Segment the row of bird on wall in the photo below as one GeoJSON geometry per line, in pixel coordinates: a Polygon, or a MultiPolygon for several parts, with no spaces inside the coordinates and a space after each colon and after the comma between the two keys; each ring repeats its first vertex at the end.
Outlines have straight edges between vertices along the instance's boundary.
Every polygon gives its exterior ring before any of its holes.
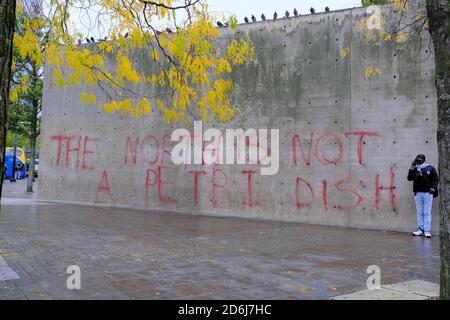
{"type": "MultiPolygon", "coordinates": [[[[251,19],[251,20],[247,17],[244,18],[244,22],[247,23],[253,22],[257,22],[257,18],[253,15],[252,14],[251,19]]],[[[300,14],[296,8],[294,8],[293,13],[295,17],[301,16],[300,15],[300,14]]],[[[278,18],[278,13],[275,11],[273,15],[273,20],[277,20],[278,18]]],[[[284,18],[290,18],[290,12],[287,10],[285,13],[284,18]]],[[[226,27],[226,24],[224,24],[219,21],[218,20],[217,25],[220,27],[226,27]]],[[[315,10],[312,6],[310,9],[310,13],[315,15],[316,11],[315,10]]],[[[261,16],[261,20],[266,22],[267,18],[264,14],[263,14],[261,16]]],[[[327,7],[325,7],[325,12],[329,12],[331,8],[327,7]]]]}
{"type": "MultiPolygon", "coordinates": [[[[107,41],[109,39],[105,36],[103,39],[99,39],[95,40],[95,38],[91,36],[90,38],[86,37],[85,39],[87,43],[91,43],[107,41]]],[[[124,38],[128,38],[129,34],[127,31],[123,36],[124,38]]],[[[169,28],[168,28],[165,30],[169,33],[173,33],[173,31],[169,28]]],[[[78,41],[79,46],[80,45],[84,42],[80,39],[78,41]]],[[[156,32],[158,35],[162,33],[163,32],[157,31],[156,32]]]]}
{"type": "MultiPolygon", "coordinates": [[[[97,40],[93,37],[88,38],[86,37],[85,39],[87,43],[91,43],[107,41],[109,39],[105,36],[103,39],[97,39],[97,40]]],[[[165,30],[166,33],[173,34],[174,32],[168,26],[165,30]]],[[[154,31],[157,35],[161,35],[162,33],[163,32],[155,29],[155,31],[154,31]]],[[[123,36],[124,38],[128,38],[129,34],[127,31],[123,36]]],[[[84,42],[80,39],[78,41],[79,46],[80,45],[84,42]]]]}
{"type": "MultiPolygon", "coordinates": [[[[243,18],[245,23],[257,22],[257,18],[253,15],[252,14],[251,18],[251,22],[248,17],[243,18]]],[[[217,21],[217,26],[220,28],[228,27],[228,23],[222,23],[221,21],[217,21]]],[[[94,37],[89,37],[91,38],[85,38],[87,43],[95,43],[96,41],[94,37]]],[[[300,14],[296,8],[294,8],[293,13],[295,17],[301,16],[300,15],[300,14]]],[[[284,16],[284,18],[290,18],[290,13],[287,9],[284,16]]],[[[273,15],[273,20],[277,20],[278,18],[278,13],[275,11],[273,15]]],[[[315,9],[311,6],[310,11],[311,15],[316,13],[315,9]]],[[[262,22],[267,20],[266,16],[262,13],[261,18],[262,22]]],[[[107,37],[102,38],[104,39],[98,39],[97,42],[107,41],[107,37]]],[[[166,32],[169,33],[173,33],[173,32],[170,28],[166,28],[166,32]]],[[[325,12],[329,12],[331,8],[327,7],[325,7],[325,12]]],[[[84,42],[80,39],[79,38],[78,43],[80,45],[84,42]]],[[[125,32],[124,38],[127,38],[129,34],[125,32]]],[[[156,32],[159,36],[162,32],[157,30],[156,32]]]]}

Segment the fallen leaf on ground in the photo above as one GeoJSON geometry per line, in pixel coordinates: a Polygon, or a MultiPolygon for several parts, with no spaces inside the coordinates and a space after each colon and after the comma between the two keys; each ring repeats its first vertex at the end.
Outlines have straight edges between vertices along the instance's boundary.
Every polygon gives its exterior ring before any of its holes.
{"type": "Polygon", "coordinates": [[[15,255],[12,253],[0,253],[0,256],[6,257],[10,257],[15,255]]]}

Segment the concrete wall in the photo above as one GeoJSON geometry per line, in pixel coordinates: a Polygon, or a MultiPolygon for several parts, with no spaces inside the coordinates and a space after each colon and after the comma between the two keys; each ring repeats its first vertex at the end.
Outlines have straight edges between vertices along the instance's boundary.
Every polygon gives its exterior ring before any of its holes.
{"type": "MultiPolygon", "coordinates": [[[[416,229],[416,217],[411,184],[405,180],[410,163],[417,153],[425,153],[429,161],[437,167],[436,125],[437,121],[436,104],[433,79],[434,59],[427,34],[423,34],[422,46],[416,38],[405,45],[381,42],[369,44],[360,28],[360,21],[365,15],[365,9],[356,9],[241,25],[235,33],[248,33],[255,45],[256,59],[234,73],[235,88],[233,102],[239,111],[236,120],[226,126],[214,125],[220,128],[280,128],[280,172],[274,176],[261,176],[256,166],[173,166],[170,160],[170,135],[175,126],[166,125],[157,110],[147,117],[132,119],[81,104],[78,97],[81,91],[96,91],[99,101],[107,101],[99,88],[68,87],[58,88],[51,87],[49,77],[45,81],[42,121],[41,162],[38,199],[45,200],[181,212],[221,216],[234,216],[374,229],[408,231],[416,229]],[[380,68],[382,75],[365,78],[366,67],[380,68]],[[360,140],[361,132],[370,133],[360,140]],[[349,55],[341,54],[347,47],[349,55]]],[[[399,15],[389,7],[383,8],[387,25],[397,24],[399,15]]],[[[136,63],[144,65],[138,51],[131,55],[136,63]]],[[[437,204],[435,204],[433,224],[437,232],[437,204]]],[[[152,93],[153,89],[141,87],[145,92],[152,93]]],[[[226,30],[228,36],[234,33],[226,30]]]]}

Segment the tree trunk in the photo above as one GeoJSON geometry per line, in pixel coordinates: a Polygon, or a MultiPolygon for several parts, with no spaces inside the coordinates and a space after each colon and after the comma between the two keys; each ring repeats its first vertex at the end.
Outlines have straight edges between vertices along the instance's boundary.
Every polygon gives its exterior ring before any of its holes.
{"type": "Polygon", "coordinates": [[[15,23],[15,18],[16,0],[0,0],[0,200],[3,186],[4,170],[5,150],[7,127],[7,108],[9,97],[9,90],[11,73],[12,57],[13,39],[15,23]]]}
{"type": "Polygon", "coordinates": [[[33,191],[34,172],[35,158],[35,149],[36,137],[37,136],[33,135],[30,140],[30,149],[31,147],[30,161],[28,173],[27,188],[27,192],[32,193],[33,191]]]}
{"type": "Polygon", "coordinates": [[[429,20],[429,29],[435,49],[436,73],[436,82],[438,105],[438,130],[437,134],[439,157],[439,171],[441,179],[439,188],[440,194],[439,212],[440,214],[440,250],[441,262],[440,285],[440,299],[450,300],[450,255],[449,238],[450,226],[449,222],[450,202],[450,0],[427,0],[427,12],[429,20]]]}
{"type": "Polygon", "coordinates": [[[32,108],[32,113],[31,130],[30,143],[31,151],[29,168],[28,173],[27,188],[27,192],[28,192],[32,193],[33,191],[34,171],[35,161],[35,150],[37,135],[37,116],[38,102],[34,100],[33,99],[32,108]]]}

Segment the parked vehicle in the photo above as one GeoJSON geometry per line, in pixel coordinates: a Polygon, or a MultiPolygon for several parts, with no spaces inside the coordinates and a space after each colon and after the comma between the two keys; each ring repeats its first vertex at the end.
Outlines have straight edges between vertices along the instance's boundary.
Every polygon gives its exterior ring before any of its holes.
{"type": "MultiPolygon", "coordinates": [[[[26,157],[25,153],[23,149],[19,147],[16,147],[16,157],[18,157],[21,161],[22,163],[26,163],[26,157]]],[[[6,150],[6,156],[13,156],[14,152],[14,149],[11,147],[7,147],[6,150]]]]}
{"type": "Polygon", "coordinates": [[[26,165],[22,160],[21,158],[16,156],[16,166],[14,171],[13,168],[13,156],[8,154],[5,158],[5,168],[6,166],[5,175],[5,179],[10,179],[15,173],[15,178],[18,179],[22,179],[26,178],[26,165]]]}

